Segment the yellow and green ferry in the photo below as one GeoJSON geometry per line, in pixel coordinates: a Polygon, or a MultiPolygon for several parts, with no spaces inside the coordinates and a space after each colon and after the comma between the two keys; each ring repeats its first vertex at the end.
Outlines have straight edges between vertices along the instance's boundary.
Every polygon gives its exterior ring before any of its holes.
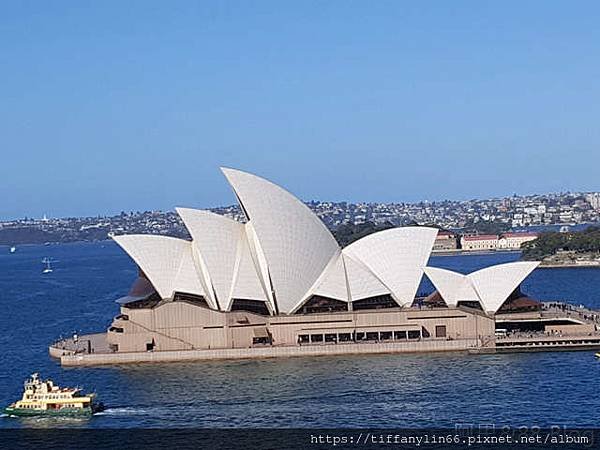
{"type": "Polygon", "coordinates": [[[50,380],[41,380],[38,373],[34,373],[24,384],[24,392],[21,399],[13,403],[4,409],[4,413],[13,416],[89,416],[96,412],[102,411],[104,407],[101,403],[97,403],[95,394],[82,394],[80,388],[61,388],[57,386],[50,380]]]}

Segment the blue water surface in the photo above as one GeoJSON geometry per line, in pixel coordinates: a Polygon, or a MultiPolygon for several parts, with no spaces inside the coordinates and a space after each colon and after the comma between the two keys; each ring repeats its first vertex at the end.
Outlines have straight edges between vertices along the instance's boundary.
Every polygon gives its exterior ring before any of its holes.
{"type": "MultiPolygon", "coordinates": [[[[90,419],[23,419],[0,417],[0,427],[109,427],[124,428],[147,427],[401,427],[451,426],[463,424],[596,426],[600,415],[599,385],[600,365],[591,352],[568,352],[492,355],[440,354],[297,358],[248,361],[205,362],[64,369],[47,355],[47,345],[62,334],[104,331],[118,310],[114,300],[125,293],[136,275],[135,265],[113,242],[41,246],[21,246],[12,256],[5,247],[0,247],[0,330],[0,404],[4,406],[20,396],[24,379],[34,370],[64,385],[82,385],[97,392],[108,406],[107,411],[90,419]],[[54,273],[42,275],[44,256],[54,259],[54,273]]],[[[535,298],[543,300],[564,300],[600,309],[600,269],[538,269],[523,283],[523,290],[535,298]]],[[[433,256],[429,264],[466,273],[489,265],[517,260],[518,253],[499,253],[489,255],[433,256]]],[[[420,291],[432,290],[430,284],[424,279],[420,291]]]]}

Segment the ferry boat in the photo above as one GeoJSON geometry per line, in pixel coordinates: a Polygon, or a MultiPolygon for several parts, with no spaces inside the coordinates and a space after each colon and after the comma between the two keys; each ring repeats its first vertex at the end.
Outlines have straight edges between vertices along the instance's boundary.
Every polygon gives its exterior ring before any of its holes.
{"type": "Polygon", "coordinates": [[[50,379],[44,381],[40,378],[38,373],[34,373],[24,384],[24,392],[21,399],[13,403],[4,409],[4,413],[8,415],[19,416],[88,416],[96,412],[102,411],[104,408],[103,404],[95,402],[96,394],[82,394],[80,388],[61,388],[57,386],[50,379]]]}

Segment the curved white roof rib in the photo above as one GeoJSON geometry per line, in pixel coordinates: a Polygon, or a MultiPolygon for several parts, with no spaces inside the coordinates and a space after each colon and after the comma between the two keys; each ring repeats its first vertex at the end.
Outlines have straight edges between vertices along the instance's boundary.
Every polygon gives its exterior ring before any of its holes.
{"type": "Polygon", "coordinates": [[[215,303],[219,305],[220,309],[225,310],[230,301],[230,295],[232,287],[238,247],[238,243],[244,234],[244,224],[208,211],[184,208],[176,208],[193,239],[193,246],[198,250],[198,256],[202,262],[202,268],[209,272],[204,274],[206,283],[212,290],[211,297],[216,297],[215,303]]]}
{"type": "Polygon", "coordinates": [[[470,280],[466,275],[448,270],[434,267],[427,267],[423,270],[443,299],[448,306],[457,306],[459,301],[475,301],[479,302],[480,300],[470,280]]]}
{"type": "MultiPolygon", "coordinates": [[[[170,298],[176,291],[205,296],[205,292],[194,263],[192,252],[192,242],[171,237],[152,235],[124,235],[112,237],[118,243],[136,263],[144,273],[162,298],[170,298]]],[[[210,299],[206,300],[210,305],[210,299]]]]}
{"type": "Polygon", "coordinates": [[[347,276],[341,251],[327,268],[317,286],[313,291],[312,295],[317,295],[334,299],[346,302],[348,302],[350,298],[348,290],[347,276]]]}
{"type": "Polygon", "coordinates": [[[343,258],[346,270],[351,300],[355,301],[381,295],[390,294],[390,290],[371,272],[361,263],[356,261],[346,254],[343,254],[343,258]]]}
{"type": "Polygon", "coordinates": [[[238,242],[237,253],[232,290],[230,296],[229,302],[226,309],[230,311],[233,299],[241,299],[265,301],[271,306],[266,295],[257,272],[245,232],[240,238],[238,242]]]}
{"type": "Polygon", "coordinates": [[[221,168],[233,189],[247,218],[252,224],[259,245],[266,259],[268,273],[275,295],[275,299],[280,313],[289,313],[302,301],[339,249],[338,244],[321,220],[303,203],[284,189],[260,177],[233,169],[221,168]]]}
{"type": "Polygon", "coordinates": [[[273,312],[278,312],[274,300],[271,282],[265,255],[261,248],[255,231],[251,223],[247,222],[245,225],[245,230],[251,256],[255,267],[259,275],[259,281],[267,297],[269,303],[273,312]]]}
{"type": "Polygon", "coordinates": [[[345,254],[363,263],[390,291],[392,296],[400,306],[410,306],[414,300],[426,264],[431,252],[438,230],[434,228],[424,227],[403,227],[389,229],[371,234],[353,243],[344,249],[345,254]]]}
{"type": "Polygon", "coordinates": [[[513,262],[493,266],[482,269],[472,273],[467,276],[471,281],[480,298],[485,311],[488,312],[496,313],[509,296],[519,285],[539,264],[539,262],[513,262]]]}

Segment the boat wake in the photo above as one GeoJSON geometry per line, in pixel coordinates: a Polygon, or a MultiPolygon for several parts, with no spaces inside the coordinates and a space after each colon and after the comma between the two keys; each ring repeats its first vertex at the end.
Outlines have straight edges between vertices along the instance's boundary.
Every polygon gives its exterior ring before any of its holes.
{"type": "Polygon", "coordinates": [[[151,408],[146,408],[124,407],[114,407],[112,408],[106,408],[105,410],[95,413],[94,412],[94,416],[104,416],[102,415],[111,416],[121,416],[144,415],[148,415],[153,413],[151,408]]]}

